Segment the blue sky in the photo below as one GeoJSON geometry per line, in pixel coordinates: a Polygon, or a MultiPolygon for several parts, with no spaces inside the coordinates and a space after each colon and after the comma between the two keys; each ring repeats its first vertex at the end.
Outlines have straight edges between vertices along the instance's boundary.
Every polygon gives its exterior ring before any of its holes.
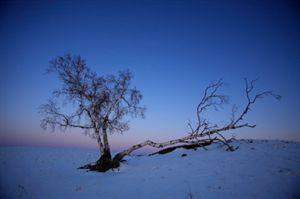
{"type": "MultiPolygon", "coordinates": [[[[131,130],[120,136],[113,136],[111,140],[117,148],[149,138],[160,141],[183,135],[187,132],[187,121],[195,118],[194,110],[206,85],[222,77],[227,84],[223,91],[231,97],[230,103],[242,107],[245,102],[243,77],[251,79],[258,77],[257,89],[272,89],[283,96],[281,103],[271,99],[261,100],[246,119],[258,125],[256,129],[244,129],[229,133],[241,138],[258,138],[300,140],[300,133],[298,128],[300,105],[300,82],[299,78],[300,64],[300,25],[299,6],[293,1],[86,1],[1,1],[0,6],[0,44],[1,72],[0,87],[1,91],[0,108],[0,127],[1,145],[95,146],[94,141],[81,135],[76,129],[65,133],[51,133],[42,131],[39,126],[38,106],[46,101],[52,90],[60,85],[55,77],[43,74],[48,62],[56,56],[68,53],[79,54],[86,59],[89,66],[99,74],[111,74],[123,69],[130,69],[135,76],[134,83],[144,94],[143,104],[148,108],[145,120],[135,119],[131,121],[131,130]]],[[[226,109],[209,116],[214,120],[219,121],[226,120],[229,114],[226,109]]]]}

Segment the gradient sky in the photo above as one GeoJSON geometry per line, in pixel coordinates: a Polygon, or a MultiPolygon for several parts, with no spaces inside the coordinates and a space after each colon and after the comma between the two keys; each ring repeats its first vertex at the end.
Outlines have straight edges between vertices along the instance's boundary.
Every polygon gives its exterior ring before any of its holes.
{"type": "MultiPolygon", "coordinates": [[[[43,131],[39,126],[38,106],[46,101],[53,90],[60,85],[55,76],[44,74],[48,61],[56,56],[68,53],[79,54],[87,60],[88,65],[99,74],[111,74],[123,69],[130,69],[135,76],[133,83],[142,91],[144,98],[142,102],[147,108],[146,119],[135,119],[130,122],[131,129],[123,135],[111,137],[113,148],[118,149],[149,138],[159,142],[184,135],[188,131],[187,122],[195,119],[195,108],[206,85],[222,77],[227,84],[222,90],[231,97],[230,103],[242,107],[245,103],[243,77],[253,79],[258,77],[257,90],[271,89],[284,96],[281,102],[270,99],[260,100],[247,117],[248,121],[257,124],[256,129],[243,129],[226,133],[241,138],[252,138],[300,140],[299,124],[300,100],[300,11],[296,1],[143,1],[71,1],[47,1],[0,1],[0,67],[1,71],[0,86],[1,95],[0,104],[0,145],[27,145],[97,147],[96,142],[80,134],[78,130],[51,133],[43,131]]],[[[224,109],[208,116],[213,120],[224,122],[229,118],[228,109],[224,109]]]]}

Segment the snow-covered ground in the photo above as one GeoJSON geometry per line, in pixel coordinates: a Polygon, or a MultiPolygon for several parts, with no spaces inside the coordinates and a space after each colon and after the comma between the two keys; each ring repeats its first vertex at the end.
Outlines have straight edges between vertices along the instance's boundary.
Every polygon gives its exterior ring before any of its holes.
{"type": "Polygon", "coordinates": [[[110,171],[105,173],[87,172],[76,168],[81,165],[97,159],[97,150],[50,148],[27,148],[10,147],[0,148],[0,198],[105,198],[109,199],[122,198],[211,198],[300,198],[300,143],[293,142],[256,140],[256,141],[243,140],[234,142],[234,146],[240,146],[236,152],[228,152],[218,145],[210,146],[207,151],[200,149],[196,151],[180,149],[166,155],[142,156],[132,156],[127,158],[128,162],[123,164],[119,171],[110,171]],[[187,155],[182,157],[182,153],[187,155]]]}

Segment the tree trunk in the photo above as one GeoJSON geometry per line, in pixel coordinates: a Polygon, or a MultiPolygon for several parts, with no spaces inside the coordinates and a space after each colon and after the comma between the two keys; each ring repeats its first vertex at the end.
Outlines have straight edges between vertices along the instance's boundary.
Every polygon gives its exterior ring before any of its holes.
{"type": "Polygon", "coordinates": [[[100,130],[95,130],[95,134],[97,139],[98,146],[99,148],[100,154],[101,156],[104,152],[104,148],[101,138],[99,131],[100,130]]]}
{"type": "Polygon", "coordinates": [[[94,171],[104,172],[110,169],[119,167],[120,165],[119,161],[113,161],[112,158],[109,144],[108,140],[107,131],[107,129],[105,125],[102,129],[102,141],[100,134],[96,132],[98,142],[101,154],[99,159],[94,163],[92,163],[79,167],[79,169],[88,169],[94,171]]]}
{"type": "Polygon", "coordinates": [[[103,144],[104,146],[103,151],[101,155],[101,156],[97,162],[97,164],[106,165],[106,164],[110,164],[111,160],[111,155],[110,148],[108,140],[106,127],[105,125],[102,129],[103,140],[103,144]]]}
{"type": "Polygon", "coordinates": [[[112,158],[109,143],[108,141],[107,130],[106,126],[104,125],[102,129],[103,146],[103,150],[100,157],[97,161],[95,167],[91,170],[96,170],[102,172],[104,172],[112,168],[120,167],[119,166],[119,162],[116,162],[112,161],[112,158]]]}
{"type": "Polygon", "coordinates": [[[111,155],[110,148],[108,140],[107,131],[105,124],[103,128],[102,127],[103,141],[104,147],[104,151],[102,155],[108,156],[106,157],[110,159],[111,159],[111,155]]]}

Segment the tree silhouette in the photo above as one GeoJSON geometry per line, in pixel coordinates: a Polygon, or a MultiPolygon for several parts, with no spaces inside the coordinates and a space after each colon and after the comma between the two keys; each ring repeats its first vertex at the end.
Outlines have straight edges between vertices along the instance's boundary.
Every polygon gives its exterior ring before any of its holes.
{"type": "Polygon", "coordinates": [[[97,163],[97,170],[104,171],[112,167],[112,160],[108,138],[108,134],[117,133],[121,133],[129,129],[128,121],[124,121],[124,116],[129,115],[135,117],[139,116],[144,117],[145,108],[138,105],[142,98],[141,92],[131,85],[132,74],[128,71],[121,71],[118,75],[100,76],[88,68],[85,60],[78,56],[74,56],[67,54],[63,56],[59,56],[51,61],[49,66],[47,72],[56,74],[63,86],[53,92],[53,98],[46,103],[40,106],[40,112],[44,118],[41,121],[41,126],[45,129],[50,127],[53,131],[57,126],[60,130],[64,130],[68,128],[79,128],[84,130],[97,140],[100,152],[100,157],[97,163]],[[67,102],[75,109],[70,113],[66,113],[63,109],[67,102]],[[64,101],[62,106],[57,105],[62,97],[64,101]]]}

